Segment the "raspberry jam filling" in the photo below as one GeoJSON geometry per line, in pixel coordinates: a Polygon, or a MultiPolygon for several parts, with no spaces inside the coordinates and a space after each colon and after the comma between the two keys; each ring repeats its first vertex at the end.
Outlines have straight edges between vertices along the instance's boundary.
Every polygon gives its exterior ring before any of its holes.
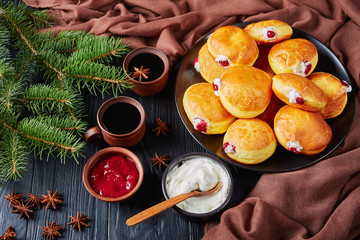
{"type": "Polygon", "coordinates": [[[196,70],[196,71],[200,72],[199,62],[198,61],[198,57],[196,57],[193,63],[193,65],[196,70]]]}
{"type": "Polygon", "coordinates": [[[197,131],[204,133],[208,132],[207,131],[207,125],[206,121],[202,118],[201,117],[197,117],[193,119],[194,127],[197,131]]]}
{"type": "Polygon", "coordinates": [[[267,33],[267,37],[270,39],[274,38],[276,35],[274,31],[270,30],[268,30],[267,33]]]}
{"type": "Polygon", "coordinates": [[[304,71],[305,75],[309,74],[311,70],[312,66],[311,62],[307,61],[308,60],[303,60],[303,62],[305,65],[305,70],[304,71]]]}
{"type": "Polygon", "coordinates": [[[301,94],[295,90],[293,89],[294,90],[290,90],[288,94],[289,103],[304,104],[304,100],[301,94]]]}
{"type": "Polygon", "coordinates": [[[224,152],[227,153],[236,153],[236,147],[228,142],[225,142],[223,145],[224,152]]]}
{"type": "Polygon", "coordinates": [[[341,84],[346,87],[345,92],[347,93],[352,91],[352,87],[346,82],[347,81],[341,80],[341,84]]]}
{"type": "Polygon", "coordinates": [[[215,78],[217,79],[214,79],[213,85],[213,89],[216,96],[219,96],[220,84],[221,79],[219,78],[215,78]]]}
{"type": "Polygon", "coordinates": [[[298,67],[294,70],[294,73],[302,76],[305,76],[309,74],[312,68],[312,65],[310,61],[306,60],[302,60],[298,67]]]}
{"type": "Polygon", "coordinates": [[[288,140],[287,145],[290,151],[294,153],[299,154],[303,148],[300,144],[299,141],[289,141],[288,140]]]}
{"type": "Polygon", "coordinates": [[[218,55],[215,60],[220,66],[225,67],[229,66],[230,64],[230,59],[226,56],[222,55],[218,55]]]}

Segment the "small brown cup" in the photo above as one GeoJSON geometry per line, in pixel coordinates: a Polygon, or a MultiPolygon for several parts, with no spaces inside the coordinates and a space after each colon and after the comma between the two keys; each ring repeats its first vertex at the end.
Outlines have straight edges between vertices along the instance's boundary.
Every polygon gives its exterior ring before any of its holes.
{"type": "Polygon", "coordinates": [[[135,49],[128,53],[123,62],[123,68],[127,78],[132,84],[131,90],[135,93],[141,96],[151,96],[155,95],[163,90],[166,85],[168,81],[169,65],[169,61],[166,55],[160,50],[156,48],[152,47],[141,47],[136,49],[135,49]],[[156,56],[161,59],[164,65],[164,70],[162,74],[158,78],[151,81],[140,81],[132,77],[133,70],[128,68],[131,61],[137,56],[144,53],[151,54],[156,56]]]}
{"type": "MultiPolygon", "coordinates": [[[[121,96],[119,97],[115,97],[108,100],[103,103],[100,107],[97,112],[97,122],[98,126],[93,127],[88,130],[85,134],[85,141],[92,143],[96,143],[99,139],[103,138],[110,146],[129,147],[133,146],[139,142],[143,137],[145,133],[145,111],[142,105],[136,100],[132,98],[125,96],[121,96]],[[103,116],[105,111],[112,105],[120,102],[129,104],[134,106],[139,111],[140,115],[140,122],[138,126],[132,131],[124,134],[116,134],[109,131],[105,129],[103,122],[103,116]]],[[[124,113],[124,117],[126,117],[126,113],[124,113]]]]}
{"type": "Polygon", "coordinates": [[[91,195],[100,200],[107,202],[120,202],[126,200],[135,194],[140,187],[143,181],[144,176],[144,172],[142,164],[138,157],[134,153],[127,149],[120,147],[110,147],[101,150],[97,152],[89,158],[87,162],[84,167],[83,172],[82,179],[83,177],[83,183],[86,189],[91,195]],[[101,195],[95,192],[91,186],[89,181],[90,173],[94,165],[99,161],[107,157],[108,156],[112,156],[117,154],[121,155],[128,160],[132,161],[136,166],[139,173],[139,178],[137,183],[135,187],[128,193],[122,196],[114,198],[101,196],[101,195]]]}

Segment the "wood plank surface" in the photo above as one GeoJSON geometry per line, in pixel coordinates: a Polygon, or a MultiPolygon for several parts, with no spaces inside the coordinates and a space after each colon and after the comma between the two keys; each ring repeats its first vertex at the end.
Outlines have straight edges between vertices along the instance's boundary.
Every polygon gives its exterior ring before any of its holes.
{"type": "MultiPolygon", "coordinates": [[[[143,164],[145,174],[142,186],[134,196],[125,202],[117,203],[107,203],[96,199],[87,192],[82,182],[82,171],[87,159],[97,151],[108,146],[104,143],[97,145],[88,143],[85,148],[84,157],[77,163],[71,159],[67,159],[65,164],[61,164],[59,159],[40,160],[32,155],[29,156],[29,163],[28,170],[21,181],[17,182],[9,181],[0,189],[0,237],[11,224],[17,233],[17,239],[45,239],[40,237],[42,231],[40,226],[45,226],[47,219],[51,222],[55,220],[57,224],[63,226],[61,233],[63,237],[58,239],[72,239],[76,240],[85,239],[113,240],[118,239],[201,239],[204,233],[204,222],[197,222],[183,218],[170,209],[135,226],[130,227],[125,224],[126,219],[143,210],[164,200],[161,188],[161,179],[164,171],[152,166],[152,162],[148,159],[156,154],[166,154],[173,159],[186,153],[206,151],[193,139],[184,126],[177,112],[174,97],[174,90],[176,75],[178,67],[173,67],[170,73],[169,83],[163,91],[154,97],[139,97],[127,89],[123,94],[134,98],[143,104],[146,114],[146,133],[141,142],[129,149],[137,155],[143,164]],[[10,213],[12,210],[8,208],[8,201],[3,197],[14,190],[24,195],[28,192],[38,195],[46,194],[47,190],[54,191],[58,190],[63,197],[63,203],[57,210],[47,209],[43,206],[40,210],[36,209],[30,219],[19,219],[19,215],[10,213]],[[77,211],[82,212],[89,217],[89,227],[80,232],[71,230],[71,226],[65,224],[70,222],[69,215],[76,216],[77,211]],[[156,137],[152,129],[156,127],[156,121],[158,117],[162,120],[168,122],[171,130],[167,136],[160,135],[156,137]]],[[[255,185],[261,174],[234,167],[229,165],[235,180],[234,195],[230,205],[238,204],[255,185]]],[[[96,113],[101,103],[113,96],[109,95],[102,97],[100,93],[98,96],[89,95],[85,90],[84,97],[87,106],[89,127],[96,126],[96,113]]]]}

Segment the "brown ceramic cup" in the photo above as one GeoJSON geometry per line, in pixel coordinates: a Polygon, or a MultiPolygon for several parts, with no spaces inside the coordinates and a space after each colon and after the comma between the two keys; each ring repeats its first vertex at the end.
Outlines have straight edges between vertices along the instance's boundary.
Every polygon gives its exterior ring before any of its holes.
{"type": "Polygon", "coordinates": [[[169,61],[166,55],[160,50],[156,48],[152,47],[141,47],[133,50],[126,56],[123,62],[123,68],[127,79],[131,82],[132,86],[130,89],[135,93],[141,96],[151,96],[155,95],[163,90],[166,85],[168,81],[169,69],[169,61]],[[142,65],[144,69],[149,68],[150,75],[155,69],[160,64],[162,71],[156,74],[157,78],[149,80],[144,79],[140,82],[139,78],[134,78],[133,74],[134,70],[134,66],[140,69],[142,65]],[[152,66],[157,60],[159,64],[152,66]],[[132,62],[134,61],[138,62],[138,64],[132,62]]]}
{"type": "Polygon", "coordinates": [[[120,202],[126,200],[135,194],[140,187],[143,181],[144,176],[144,172],[142,164],[138,157],[134,153],[127,149],[120,147],[110,147],[101,150],[97,152],[89,158],[87,162],[84,167],[82,177],[84,186],[89,193],[96,198],[103,201],[108,202],[120,202]],[[135,164],[139,174],[139,178],[137,183],[133,189],[125,195],[118,197],[113,198],[109,197],[105,197],[97,193],[92,187],[89,180],[91,176],[91,171],[95,164],[105,158],[111,156],[115,155],[117,154],[122,156],[126,159],[133,162],[135,164]]]}
{"type": "MultiPolygon", "coordinates": [[[[89,129],[85,134],[85,140],[88,142],[94,143],[98,142],[101,138],[105,140],[105,142],[111,146],[125,147],[129,147],[133,146],[139,142],[143,137],[145,133],[145,111],[142,105],[136,100],[132,98],[125,96],[121,96],[112,98],[104,102],[100,107],[97,112],[97,124],[99,125],[89,129]],[[135,107],[138,111],[140,119],[138,124],[136,128],[129,129],[129,132],[119,134],[109,131],[104,124],[104,113],[112,106],[118,103],[122,103],[131,105],[135,107]]],[[[120,114],[123,119],[129,117],[125,109],[124,108],[124,112],[120,114]]],[[[119,124],[124,124],[123,121],[117,120],[113,120],[119,122],[119,124]]],[[[127,122],[131,122],[133,120],[128,118],[127,122]]]]}

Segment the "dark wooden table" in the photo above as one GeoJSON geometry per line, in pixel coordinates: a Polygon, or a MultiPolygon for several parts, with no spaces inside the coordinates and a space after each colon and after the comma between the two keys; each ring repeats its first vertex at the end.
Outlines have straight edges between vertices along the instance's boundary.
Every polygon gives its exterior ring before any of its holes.
{"type": "MultiPolygon", "coordinates": [[[[68,158],[65,164],[61,164],[59,159],[39,160],[30,154],[28,170],[21,181],[17,182],[9,181],[0,188],[0,237],[11,224],[17,233],[17,239],[46,239],[39,237],[43,232],[40,226],[45,226],[47,219],[51,222],[55,220],[57,224],[63,226],[62,239],[97,239],[101,240],[128,239],[200,239],[204,233],[204,222],[196,222],[187,220],[176,214],[172,210],[168,210],[144,222],[129,228],[124,222],[131,216],[159,202],[164,200],[161,188],[161,180],[164,169],[160,170],[153,166],[149,158],[153,157],[155,153],[160,154],[166,154],[173,159],[186,153],[195,152],[207,152],[191,136],[184,126],[178,114],[175,103],[174,94],[175,81],[178,67],[176,66],[171,69],[169,82],[165,89],[157,95],[152,97],[141,97],[136,95],[130,90],[126,90],[123,94],[134,98],[143,104],[146,114],[146,132],[142,141],[135,146],[130,148],[139,158],[144,166],[145,176],[142,186],[136,194],[126,202],[118,203],[107,203],[96,199],[87,192],[82,182],[82,171],[87,159],[97,151],[108,146],[104,144],[97,145],[88,143],[85,149],[84,158],[80,159],[79,164],[68,158]],[[11,213],[12,209],[8,208],[8,201],[3,197],[14,190],[24,195],[28,192],[38,195],[46,194],[47,190],[54,191],[58,190],[63,197],[63,202],[57,210],[46,210],[44,206],[39,210],[36,208],[30,219],[25,218],[19,219],[19,215],[11,213]],[[89,217],[89,227],[80,232],[71,230],[71,226],[65,224],[70,221],[69,215],[76,216],[77,211],[82,212],[89,217]],[[171,131],[167,136],[159,135],[157,138],[152,129],[156,127],[156,121],[158,117],[162,120],[168,122],[171,131]]],[[[261,174],[229,165],[235,180],[234,195],[230,204],[238,204],[255,185],[261,174]]],[[[109,95],[102,98],[101,94],[94,96],[84,92],[84,99],[88,108],[88,118],[89,128],[96,125],[96,113],[101,103],[113,96],[109,95]]]]}

